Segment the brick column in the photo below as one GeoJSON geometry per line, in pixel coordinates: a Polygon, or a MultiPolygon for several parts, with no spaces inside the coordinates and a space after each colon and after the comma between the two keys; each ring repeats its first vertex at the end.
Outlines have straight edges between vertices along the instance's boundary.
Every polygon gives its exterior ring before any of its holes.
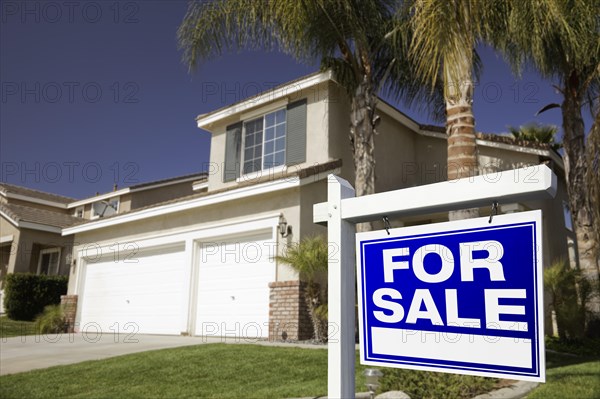
{"type": "Polygon", "coordinates": [[[309,314],[304,297],[305,283],[298,281],[284,281],[282,282],[273,282],[269,284],[270,289],[269,330],[269,340],[305,340],[313,337],[313,329],[309,314]]]}
{"type": "Polygon", "coordinates": [[[66,333],[74,333],[76,314],[77,310],[77,306],[78,296],[76,295],[61,295],[61,305],[62,305],[65,318],[65,322],[67,330],[66,333]]]}

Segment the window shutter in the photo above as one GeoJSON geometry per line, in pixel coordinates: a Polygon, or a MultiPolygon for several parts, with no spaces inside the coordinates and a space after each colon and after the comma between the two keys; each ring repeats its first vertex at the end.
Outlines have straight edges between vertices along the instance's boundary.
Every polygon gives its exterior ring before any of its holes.
{"type": "Polygon", "coordinates": [[[236,180],[240,175],[241,165],[241,156],[242,122],[226,127],[226,138],[225,159],[223,173],[223,182],[228,182],[236,180]]]}
{"type": "Polygon", "coordinates": [[[292,103],[287,106],[287,119],[286,126],[287,130],[286,135],[286,165],[294,165],[302,163],[306,161],[306,141],[307,119],[307,101],[305,99],[292,103]]]}

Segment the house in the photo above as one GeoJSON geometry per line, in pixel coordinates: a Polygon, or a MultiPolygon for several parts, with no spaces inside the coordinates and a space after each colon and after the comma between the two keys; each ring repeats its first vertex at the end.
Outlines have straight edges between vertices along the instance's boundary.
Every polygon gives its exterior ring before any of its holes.
{"type": "MultiPolygon", "coordinates": [[[[226,107],[197,117],[197,125],[212,135],[207,180],[193,187],[202,189],[187,196],[78,222],[63,229],[63,237],[74,237],[68,301],[76,304],[76,329],[84,331],[128,332],[280,339],[310,339],[311,329],[303,300],[303,285],[300,278],[291,268],[273,259],[289,243],[311,234],[326,234],[326,229],[313,223],[313,204],[326,201],[327,175],[333,173],[353,182],[353,161],[348,139],[349,103],[329,72],[310,75],[226,107]]],[[[446,180],[447,141],[443,128],[420,125],[381,99],[377,110],[381,118],[375,142],[376,174],[376,191],[381,192],[446,180]]],[[[544,253],[546,262],[567,255],[567,232],[563,204],[565,193],[563,164],[559,155],[546,145],[518,142],[508,137],[479,134],[477,140],[481,169],[485,172],[506,170],[545,162],[559,175],[557,200],[506,204],[500,204],[500,212],[514,212],[529,209],[542,209],[544,217],[544,253]]],[[[392,220],[393,227],[448,220],[446,213],[392,220]]],[[[482,216],[491,213],[487,207],[481,209],[482,216]]]]}
{"type": "Polygon", "coordinates": [[[27,273],[51,275],[69,275],[74,243],[74,235],[62,235],[62,229],[88,220],[95,220],[193,193],[193,186],[198,190],[203,190],[206,173],[196,174],[136,185],[104,194],[81,200],[66,197],[5,183],[0,183],[0,294],[4,275],[11,273],[27,273]]]}

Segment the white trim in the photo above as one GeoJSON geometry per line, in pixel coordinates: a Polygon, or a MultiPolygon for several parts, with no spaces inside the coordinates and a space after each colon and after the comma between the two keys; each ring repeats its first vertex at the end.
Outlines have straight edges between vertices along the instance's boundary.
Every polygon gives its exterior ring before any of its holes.
{"type": "Polygon", "coordinates": [[[125,188],[123,189],[104,194],[99,195],[78,201],[69,204],[68,209],[84,205],[111,198],[120,196],[131,192],[131,188],[125,188]]]}
{"type": "Polygon", "coordinates": [[[554,151],[550,150],[541,149],[521,146],[514,144],[501,143],[493,141],[482,139],[476,139],[476,144],[479,145],[511,151],[549,157],[563,169],[564,169],[564,165],[563,161],[554,151]]]}
{"type": "MultiPolygon", "coordinates": [[[[527,201],[533,199],[554,198],[557,190],[557,177],[545,164],[528,167],[492,173],[456,180],[437,183],[378,193],[363,197],[351,198],[343,201],[341,217],[345,220],[357,223],[377,219],[377,216],[399,217],[420,214],[424,214],[477,207],[497,201],[502,201],[502,203],[527,201]],[[398,204],[402,204],[402,211],[398,212],[398,204]]],[[[313,205],[313,222],[322,223],[327,221],[331,212],[328,208],[328,202],[313,205]]],[[[329,176],[330,183],[336,176],[329,176]]]]}
{"type": "MultiPolygon", "coordinates": [[[[276,167],[265,169],[260,170],[242,175],[236,179],[236,183],[240,183],[244,182],[257,180],[266,175],[270,176],[274,176],[276,174],[284,174],[287,170],[287,165],[281,165],[276,167]]],[[[242,164],[243,166],[243,161],[242,164]]]]}
{"type": "Polygon", "coordinates": [[[377,109],[391,117],[403,125],[407,127],[416,133],[420,133],[421,130],[419,124],[405,115],[403,113],[387,103],[383,101],[378,101],[377,105],[377,109]]]}
{"type": "MultiPolygon", "coordinates": [[[[272,224],[274,229],[279,220],[281,213],[277,212],[242,218],[235,218],[224,221],[202,225],[196,225],[181,229],[175,232],[171,232],[159,234],[155,234],[150,237],[119,242],[117,245],[127,245],[133,242],[137,245],[139,249],[146,249],[161,246],[166,246],[182,242],[186,242],[186,251],[188,250],[187,243],[191,240],[200,240],[215,237],[239,234],[240,232],[251,231],[264,225],[272,224]]],[[[88,263],[96,262],[107,254],[115,252],[107,247],[115,245],[114,237],[105,241],[97,242],[78,248],[76,255],[78,268],[74,291],[81,296],[83,292],[80,292],[85,278],[85,271],[88,263]],[[97,257],[87,252],[89,250],[93,250],[100,251],[97,257]]],[[[78,309],[78,316],[80,313],[80,309],[78,309]]]]}
{"type": "Polygon", "coordinates": [[[299,81],[293,82],[281,87],[270,90],[251,98],[226,108],[209,113],[200,115],[196,118],[197,126],[208,130],[212,124],[226,118],[280,99],[302,91],[327,81],[332,80],[332,71],[326,71],[326,72],[315,74],[299,81]]]}
{"type": "Polygon", "coordinates": [[[25,228],[35,230],[61,234],[62,228],[54,226],[25,221],[21,220],[17,221],[12,218],[4,212],[0,210],[0,215],[16,227],[19,228],[25,228]]]}
{"type": "Polygon", "coordinates": [[[423,136],[436,138],[439,139],[447,140],[447,135],[444,133],[436,132],[428,130],[419,130],[418,133],[423,136]]]}
{"type": "Polygon", "coordinates": [[[6,198],[10,198],[24,201],[34,203],[45,205],[49,206],[63,209],[67,209],[67,204],[37,198],[25,195],[18,194],[10,192],[0,192],[0,194],[6,197],[6,198]]]}
{"type": "MultiPolygon", "coordinates": [[[[392,118],[416,133],[423,136],[446,140],[448,136],[444,133],[437,132],[421,128],[419,124],[392,106],[382,101],[377,103],[377,107],[380,111],[385,113],[392,118]]],[[[553,151],[549,150],[522,146],[515,144],[501,143],[494,141],[476,138],[476,144],[487,147],[501,149],[515,152],[531,154],[539,156],[545,156],[550,158],[562,169],[564,169],[564,164],[562,158],[553,151]]]]}
{"type": "Polygon", "coordinates": [[[153,184],[149,184],[148,186],[138,187],[134,187],[136,186],[124,188],[120,190],[111,192],[88,198],[84,199],[68,204],[67,207],[69,209],[79,206],[92,203],[96,201],[116,196],[120,196],[125,194],[134,193],[147,190],[153,189],[191,181],[197,181],[201,179],[198,175],[190,177],[161,183],[153,184]]]}
{"type": "Polygon", "coordinates": [[[150,184],[146,186],[140,187],[130,187],[130,192],[133,193],[147,190],[152,189],[168,186],[176,184],[183,183],[190,181],[196,181],[200,180],[199,176],[195,175],[197,176],[193,176],[186,178],[182,179],[178,179],[166,182],[159,183],[155,184],[150,184]]]}
{"type": "Polygon", "coordinates": [[[199,182],[201,183],[196,183],[192,185],[192,190],[194,191],[198,191],[202,190],[207,189],[209,185],[208,184],[207,182],[199,182]]]}
{"type": "Polygon", "coordinates": [[[10,217],[9,215],[4,212],[5,211],[0,210],[0,215],[2,216],[8,221],[16,227],[19,227],[19,222],[10,217]]]}
{"type": "Polygon", "coordinates": [[[238,199],[264,194],[296,187],[300,185],[298,179],[280,179],[277,180],[216,194],[172,204],[168,204],[106,219],[100,218],[93,222],[67,228],[63,229],[62,234],[64,236],[121,224],[144,219],[187,210],[238,199]]]}
{"type": "Polygon", "coordinates": [[[57,261],[56,270],[52,271],[53,270],[48,269],[48,276],[57,275],[59,274],[61,261],[61,248],[59,247],[53,247],[55,248],[51,248],[40,250],[39,252],[38,261],[38,265],[36,274],[40,276],[41,269],[42,255],[50,253],[58,253],[58,257],[57,261]]]}
{"type": "Polygon", "coordinates": [[[286,107],[289,102],[289,98],[284,98],[273,103],[257,109],[248,112],[240,115],[240,120],[243,121],[256,118],[262,115],[265,115],[278,110],[286,107]]]}
{"type": "Polygon", "coordinates": [[[61,234],[62,230],[63,229],[59,227],[42,224],[31,222],[23,221],[19,221],[18,226],[18,227],[36,230],[49,232],[54,233],[61,234]]]}
{"type": "Polygon", "coordinates": [[[0,244],[11,242],[14,240],[14,235],[7,235],[5,236],[1,236],[0,239],[0,244]]]}

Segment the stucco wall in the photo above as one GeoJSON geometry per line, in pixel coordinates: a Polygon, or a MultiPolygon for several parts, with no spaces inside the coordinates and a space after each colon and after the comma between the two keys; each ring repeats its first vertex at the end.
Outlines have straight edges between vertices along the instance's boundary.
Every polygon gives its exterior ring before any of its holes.
{"type": "Polygon", "coordinates": [[[12,242],[2,243],[4,251],[3,254],[3,259],[6,255],[8,258],[1,261],[6,264],[5,269],[0,271],[0,285],[5,274],[12,273],[15,267],[16,262],[17,258],[17,254],[18,244],[20,236],[20,232],[13,224],[9,222],[2,216],[0,216],[0,236],[5,237],[12,236],[12,242]],[[6,252],[5,246],[9,246],[8,255],[6,252]]]}
{"type": "MultiPolygon", "coordinates": [[[[132,243],[136,245],[146,239],[177,233],[183,231],[190,231],[210,228],[229,223],[234,223],[268,214],[282,213],[286,219],[289,225],[293,226],[293,234],[286,239],[290,241],[297,241],[300,223],[300,188],[296,187],[243,199],[230,201],[156,217],[88,232],[79,233],[75,235],[74,258],[81,251],[87,248],[108,246],[116,242],[121,243],[132,243]]],[[[286,265],[278,264],[276,272],[277,281],[297,280],[299,276],[286,265]]],[[[79,268],[75,268],[71,276],[69,284],[69,293],[75,293],[75,287],[79,268]]],[[[274,239],[283,240],[279,235],[274,239]]]]}
{"type": "Polygon", "coordinates": [[[135,209],[173,199],[182,197],[193,194],[192,183],[190,180],[185,182],[177,183],[146,190],[133,192],[129,195],[131,199],[130,209],[135,209]]]}
{"type": "MultiPolygon", "coordinates": [[[[328,84],[324,83],[302,93],[297,93],[289,98],[289,103],[305,98],[307,99],[307,145],[306,162],[292,167],[298,169],[317,164],[328,162],[328,150],[329,144],[327,139],[328,117],[328,84]]],[[[222,120],[211,128],[212,133],[208,182],[208,192],[228,187],[233,187],[237,185],[236,181],[224,183],[222,180],[225,152],[226,127],[240,121],[240,115],[222,120]]],[[[274,181],[283,173],[276,173],[271,176],[274,181]]],[[[255,111],[260,112],[261,107],[257,107],[255,111]]],[[[268,109],[269,105],[262,107],[268,109]]],[[[254,112],[253,109],[246,112],[254,112]]],[[[266,171],[262,173],[270,173],[266,171]]]]}
{"type": "MultiPolygon", "coordinates": [[[[66,256],[71,250],[73,243],[73,236],[63,237],[59,234],[28,229],[21,229],[19,233],[10,233],[15,235],[14,243],[8,269],[8,273],[37,273],[39,254],[40,249],[59,247],[61,248],[61,256],[59,268],[59,274],[64,275],[68,274],[69,267],[66,263],[66,256]]],[[[4,235],[4,225],[3,230],[4,235]]]]}

